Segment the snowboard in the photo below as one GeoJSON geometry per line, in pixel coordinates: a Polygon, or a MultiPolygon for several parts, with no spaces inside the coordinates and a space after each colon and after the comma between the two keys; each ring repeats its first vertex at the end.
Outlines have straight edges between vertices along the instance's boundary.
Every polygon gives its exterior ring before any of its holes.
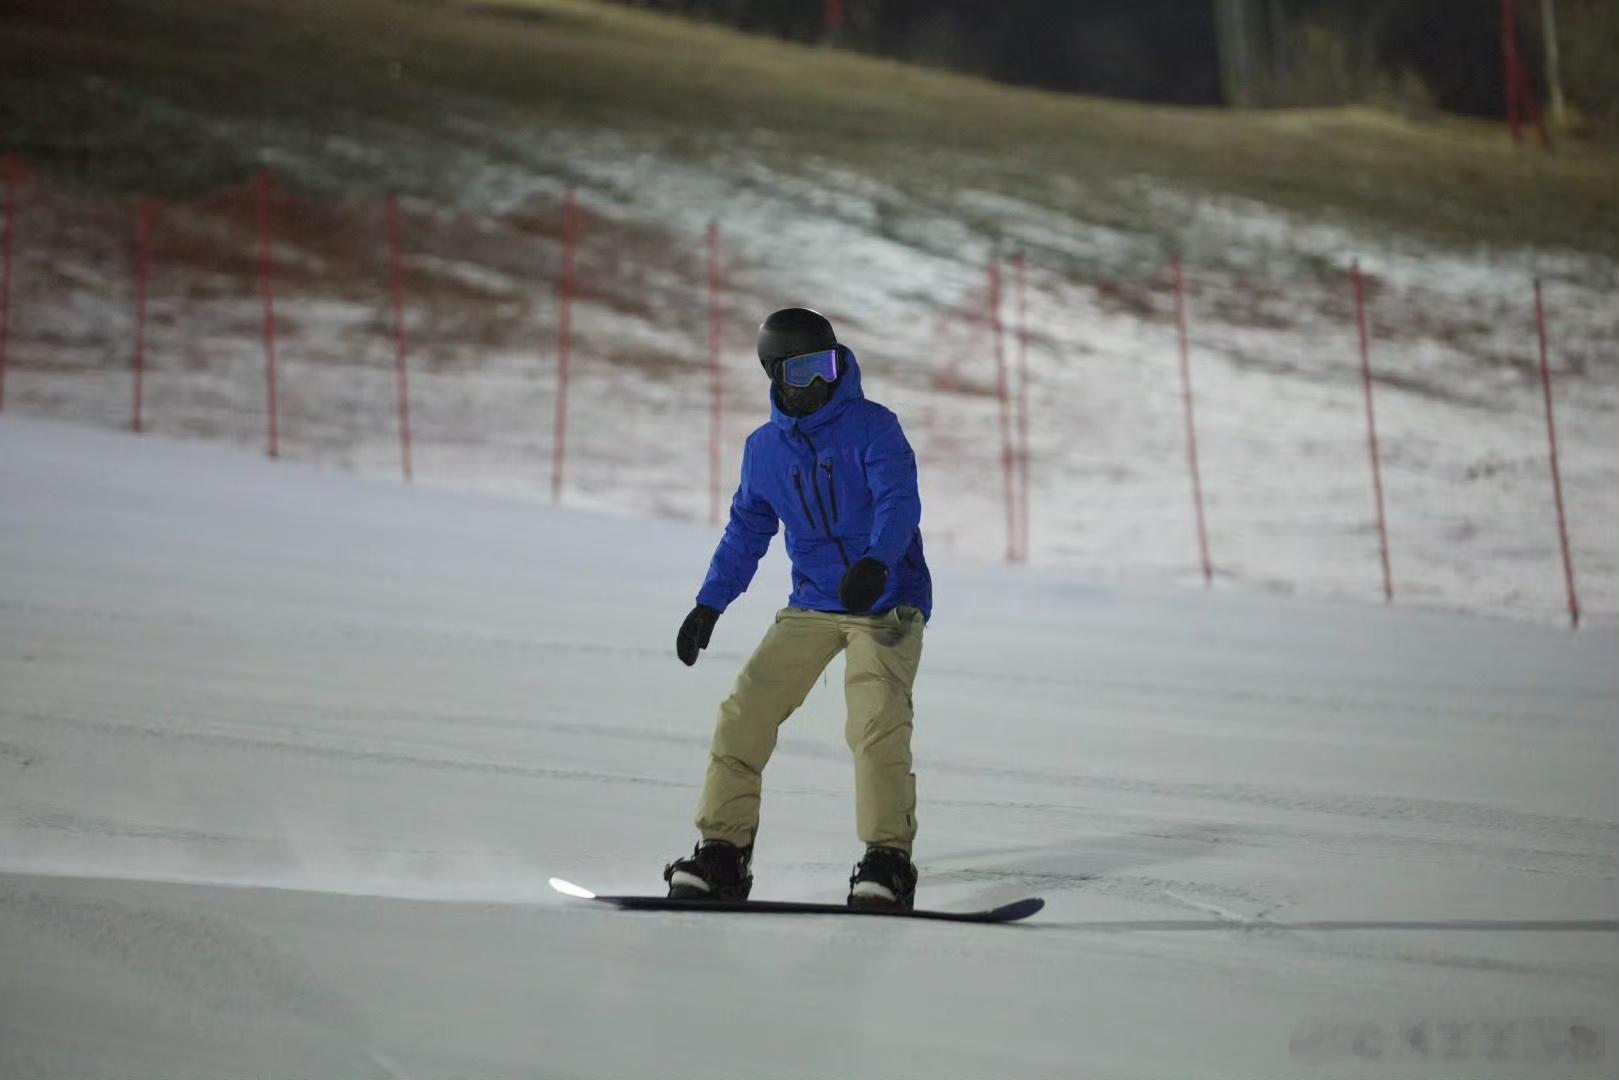
{"type": "Polygon", "coordinates": [[[803,914],[868,916],[988,924],[1014,922],[1029,917],[1043,908],[1044,899],[1031,897],[983,910],[964,912],[918,909],[903,911],[888,909],[853,907],[843,904],[788,901],[750,900],[741,901],[681,899],[647,895],[598,895],[565,879],[551,878],[549,883],[553,889],[566,896],[610,905],[621,910],[722,912],[756,914],[803,914]]]}

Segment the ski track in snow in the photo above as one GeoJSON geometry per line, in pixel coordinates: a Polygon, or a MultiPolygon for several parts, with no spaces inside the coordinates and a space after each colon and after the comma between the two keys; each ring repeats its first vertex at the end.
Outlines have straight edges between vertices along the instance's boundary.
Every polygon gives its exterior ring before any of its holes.
{"type": "MultiPolygon", "coordinates": [[[[854,920],[606,912],[560,900],[544,882],[558,873],[604,893],[656,890],[662,863],[684,848],[715,706],[786,585],[778,550],[690,672],[673,660],[669,640],[712,548],[711,530],[424,491],[155,438],[140,439],[8,416],[0,419],[0,952],[0,1076],[712,1076],[711,1047],[722,1042],[752,1076],[1297,1076],[1305,1067],[1359,1077],[1592,1076],[1594,1066],[1515,1042],[1506,1059],[1374,1059],[1308,1040],[1325,1025],[1583,1023],[1619,1036],[1615,634],[1242,594],[1122,585],[938,560],[939,599],[917,688],[920,902],[962,910],[1040,894],[1048,908],[1019,927],[850,925],[854,920]]],[[[784,733],[767,779],[755,896],[838,901],[855,852],[837,663],[784,733]]]]}

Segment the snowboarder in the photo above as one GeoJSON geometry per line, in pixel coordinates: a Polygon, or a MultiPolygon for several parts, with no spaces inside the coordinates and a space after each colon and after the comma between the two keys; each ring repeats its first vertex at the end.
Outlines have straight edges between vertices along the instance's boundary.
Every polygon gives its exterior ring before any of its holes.
{"type": "Polygon", "coordinates": [[[702,837],[693,854],[664,868],[670,897],[745,899],[752,887],[751,861],[760,808],[761,774],[776,744],[779,726],[801,705],[817,678],[839,652],[846,652],[846,739],[855,759],[857,833],[867,847],[850,880],[849,905],[912,908],[917,874],[910,857],[916,826],[911,749],[912,693],[931,607],[931,580],[923,554],[915,457],[893,412],[864,397],[857,360],[821,314],[803,307],[773,312],[760,327],[756,351],[770,381],[771,417],[745,441],[740,480],[727,524],[693,608],[677,634],[676,654],[688,667],[696,662],[722,612],[748,587],[779,523],[784,523],[794,589],[720,708],[695,823],[702,837]]]}

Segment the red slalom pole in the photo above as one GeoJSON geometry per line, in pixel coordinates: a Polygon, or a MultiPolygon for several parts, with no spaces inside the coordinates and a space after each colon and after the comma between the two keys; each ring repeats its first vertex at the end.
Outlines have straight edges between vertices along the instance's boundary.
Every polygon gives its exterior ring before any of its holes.
{"type": "Polygon", "coordinates": [[[835,32],[842,27],[845,17],[845,5],[844,0],[824,0],[823,7],[823,29],[830,33],[835,32]]]}
{"type": "Polygon", "coordinates": [[[560,503],[565,465],[567,402],[571,357],[571,309],[575,287],[574,274],[578,210],[575,191],[571,187],[565,195],[563,230],[563,266],[561,286],[556,403],[554,421],[554,439],[552,485],[553,503],[560,503]]]}
{"type": "Polygon", "coordinates": [[[409,405],[406,331],[404,325],[404,290],[397,192],[389,192],[386,206],[387,229],[390,252],[393,317],[393,327],[396,344],[396,375],[397,405],[401,446],[402,473],[406,483],[412,482],[411,436],[409,405]]]}
{"type": "Polygon", "coordinates": [[[1026,286],[1026,261],[1023,253],[1019,252],[1014,259],[1017,323],[1015,332],[1017,344],[1019,440],[1020,445],[1018,454],[1020,503],[1019,510],[1020,557],[1023,564],[1028,564],[1030,552],[1030,488],[1029,387],[1027,359],[1026,286]]]}
{"type": "Polygon", "coordinates": [[[1517,142],[1521,137],[1520,121],[1521,88],[1520,65],[1518,50],[1516,0],[1501,0],[1501,44],[1503,59],[1503,82],[1510,135],[1517,142]]]}
{"type": "Polygon", "coordinates": [[[1197,443],[1189,360],[1189,338],[1182,262],[1178,256],[1172,263],[1172,276],[1175,300],[1184,421],[1189,472],[1191,477],[1196,530],[1202,570],[1206,589],[1212,585],[1212,564],[1209,550],[1197,443]]]}
{"type": "Polygon", "coordinates": [[[1383,488],[1381,478],[1379,445],[1375,421],[1371,372],[1369,358],[1369,342],[1363,280],[1357,260],[1351,265],[1368,431],[1368,442],[1373,478],[1385,599],[1391,603],[1393,594],[1383,488]]]}
{"type": "Polygon", "coordinates": [[[988,267],[989,278],[988,299],[989,317],[997,375],[997,389],[1002,447],[1003,482],[1007,533],[1006,561],[1014,564],[1017,560],[1016,498],[1014,486],[1013,446],[1011,424],[1011,400],[1008,372],[1003,340],[1003,328],[1000,315],[1002,282],[999,262],[992,257],[988,267]]]}
{"type": "Polygon", "coordinates": [[[4,158],[4,174],[5,188],[3,208],[3,232],[0,236],[0,410],[4,409],[8,342],[12,287],[13,247],[18,170],[16,154],[8,152],[4,158]]]}
{"type": "Polygon", "coordinates": [[[135,328],[132,363],[133,377],[132,430],[137,434],[143,432],[144,360],[144,341],[147,311],[150,259],[150,236],[152,211],[150,199],[143,195],[138,200],[136,234],[135,328]]]}
{"type": "Polygon", "coordinates": [[[1548,355],[1548,348],[1541,283],[1537,278],[1534,283],[1535,306],[1539,343],[1540,365],[1545,404],[1549,447],[1549,454],[1571,625],[1574,629],[1579,626],[1580,613],[1571,554],[1560,470],[1548,355]]]}
{"type": "Polygon", "coordinates": [[[270,179],[267,171],[261,171],[257,177],[256,195],[259,236],[259,272],[263,305],[263,330],[266,358],[266,395],[268,456],[275,459],[279,453],[277,383],[273,275],[270,223],[270,179]]]}
{"type": "Polygon", "coordinates": [[[710,374],[710,443],[709,447],[710,485],[710,519],[713,524],[719,525],[721,512],[722,369],[721,356],[721,286],[719,268],[719,234],[717,222],[711,221],[708,226],[706,242],[707,257],[708,331],[710,374]]]}

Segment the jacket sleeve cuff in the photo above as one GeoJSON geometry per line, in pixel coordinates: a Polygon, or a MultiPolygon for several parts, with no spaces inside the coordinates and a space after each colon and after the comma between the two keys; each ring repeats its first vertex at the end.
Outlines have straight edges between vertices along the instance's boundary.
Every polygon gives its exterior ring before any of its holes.
{"type": "Polygon", "coordinates": [[[733,598],[726,596],[718,590],[710,587],[706,587],[697,594],[695,603],[712,608],[720,613],[724,612],[733,598]]]}
{"type": "Polygon", "coordinates": [[[904,554],[904,547],[891,551],[887,550],[878,543],[874,543],[866,549],[861,557],[874,559],[884,565],[891,574],[896,570],[904,554]]]}

